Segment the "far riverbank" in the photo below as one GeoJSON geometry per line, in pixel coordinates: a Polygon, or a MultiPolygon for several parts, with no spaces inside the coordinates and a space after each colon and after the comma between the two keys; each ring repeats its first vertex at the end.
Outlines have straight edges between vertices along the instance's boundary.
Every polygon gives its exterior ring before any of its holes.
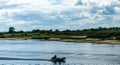
{"type": "MultiPolygon", "coordinates": [[[[87,43],[91,43],[104,44],[120,44],[120,41],[116,40],[107,40],[93,39],[92,38],[86,39],[64,39],[54,38],[51,38],[47,39],[38,39],[41,40],[54,41],[68,42],[76,42],[80,43],[78,42],[87,43]]],[[[0,38],[0,40],[24,40],[31,39],[33,38],[0,38]]]]}
{"type": "Polygon", "coordinates": [[[104,44],[120,44],[120,41],[116,40],[106,40],[94,39],[90,38],[86,39],[62,39],[56,38],[52,38],[47,40],[56,41],[69,42],[78,42],[87,43],[91,43],[104,44]]]}

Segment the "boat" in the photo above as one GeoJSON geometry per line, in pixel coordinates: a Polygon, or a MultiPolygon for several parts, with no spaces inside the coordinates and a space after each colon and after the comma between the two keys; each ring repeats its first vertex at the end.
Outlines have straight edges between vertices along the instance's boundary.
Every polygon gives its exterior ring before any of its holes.
{"type": "Polygon", "coordinates": [[[65,62],[65,59],[67,58],[64,57],[62,58],[51,59],[52,62],[65,62]]]}
{"type": "Polygon", "coordinates": [[[57,55],[53,55],[55,56],[51,58],[51,61],[54,62],[65,62],[66,57],[65,59],[65,57],[61,58],[58,58],[57,55]]]}

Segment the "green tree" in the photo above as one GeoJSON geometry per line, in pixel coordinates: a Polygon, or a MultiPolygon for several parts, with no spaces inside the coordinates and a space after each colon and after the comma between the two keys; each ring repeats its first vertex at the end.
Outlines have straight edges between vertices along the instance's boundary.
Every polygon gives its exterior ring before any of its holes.
{"type": "Polygon", "coordinates": [[[13,27],[9,27],[9,33],[14,33],[15,32],[15,28],[13,27]]]}

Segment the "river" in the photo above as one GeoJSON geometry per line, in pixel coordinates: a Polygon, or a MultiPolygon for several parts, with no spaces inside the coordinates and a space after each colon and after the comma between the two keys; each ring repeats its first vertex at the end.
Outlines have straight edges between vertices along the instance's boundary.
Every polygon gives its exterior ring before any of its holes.
{"type": "MultiPolygon", "coordinates": [[[[104,44],[99,44],[87,43],[83,43],[67,42],[51,41],[35,40],[0,40],[0,57],[17,58],[25,58],[44,59],[49,59],[56,54],[57,54],[58,57],[66,57],[66,61],[65,63],[61,63],[61,65],[92,65],[120,65],[120,45],[104,44]]],[[[44,61],[28,60],[4,60],[0,59],[0,65],[59,65],[59,63],[56,64],[52,62],[48,61],[44,61]]]]}

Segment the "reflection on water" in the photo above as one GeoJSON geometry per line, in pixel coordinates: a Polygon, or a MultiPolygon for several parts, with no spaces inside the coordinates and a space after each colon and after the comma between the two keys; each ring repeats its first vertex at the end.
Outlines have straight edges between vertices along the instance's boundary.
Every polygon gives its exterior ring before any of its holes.
{"type": "Polygon", "coordinates": [[[48,61],[42,61],[26,60],[0,60],[0,65],[2,64],[6,64],[11,65],[11,64],[16,65],[18,64],[23,65],[68,65],[66,64],[72,65],[70,64],[75,65],[82,65],[80,64],[89,65],[93,65],[95,64],[100,65],[104,65],[108,64],[111,65],[120,64],[120,45],[116,45],[102,44],[83,43],[66,42],[49,41],[33,40],[0,40],[0,57],[4,57],[17,58],[26,58],[30,59],[28,58],[43,59],[49,59],[55,55],[56,54],[60,57],[65,57],[67,58],[65,63],[55,63],[48,61]]]}

